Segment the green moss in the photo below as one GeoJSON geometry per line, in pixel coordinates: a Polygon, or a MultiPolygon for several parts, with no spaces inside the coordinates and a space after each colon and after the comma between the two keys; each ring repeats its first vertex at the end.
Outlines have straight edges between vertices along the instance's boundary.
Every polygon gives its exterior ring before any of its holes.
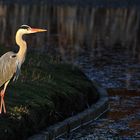
{"type": "Polygon", "coordinates": [[[39,54],[33,53],[28,55],[25,63],[22,68],[22,72],[17,82],[12,83],[8,86],[6,94],[5,99],[7,110],[7,115],[0,115],[0,139],[8,139],[12,140],[17,139],[24,139],[28,136],[34,133],[39,131],[41,129],[64,119],[83,110],[87,107],[96,102],[99,96],[91,81],[87,79],[87,77],[76,67],[66,64],[49,63],[50,59],[44,54],[39,54]]]}

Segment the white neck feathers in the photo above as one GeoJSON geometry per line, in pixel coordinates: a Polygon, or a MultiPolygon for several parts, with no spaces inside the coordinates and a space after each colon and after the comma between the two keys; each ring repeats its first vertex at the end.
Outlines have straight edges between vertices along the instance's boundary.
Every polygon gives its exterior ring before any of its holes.
{"type": "Polygon", "coordinates": [[[25,41],[24,41],[22,37],[24,34],[22,31],[22,30],[19,29],[16,34],[16,39],[15,37],[17,45],[19,46],[19,50],[17,54],[17,56],[20,62],[23,63],[25,59],[27,49],[27,45],[25,41]]]}

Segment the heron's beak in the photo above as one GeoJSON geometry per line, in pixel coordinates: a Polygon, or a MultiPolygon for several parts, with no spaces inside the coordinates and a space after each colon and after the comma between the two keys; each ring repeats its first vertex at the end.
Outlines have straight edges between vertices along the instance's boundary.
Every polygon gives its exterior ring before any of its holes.
{"type": "Polygon", "coordinates": [[[33,28],[31,28],[31,33],[42,32],[48,31],[45,29],[33,28]]]}

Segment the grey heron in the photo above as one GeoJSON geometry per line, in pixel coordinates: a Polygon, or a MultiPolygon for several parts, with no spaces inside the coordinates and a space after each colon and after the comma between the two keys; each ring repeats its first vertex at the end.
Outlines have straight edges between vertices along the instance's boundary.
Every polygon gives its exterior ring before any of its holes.
{"type": "Polygon", "coordinates": [[[25,60],[26,53],[27,49],[27,45],[25,40],[23,39],[23,35],[28,34],[34,33],[48,31],[44,29],[32,28],[30,26],[26,25],[23,25],[17,30],[15,38],[16,42],[16,43],[19,47],[19,51],[16,53],[15,53],[11,51],[6,53],[0,57],[0,87],[3,87],[0,93],[1,98],[0,113],[2,113],[2,109],[6,114],[6,109],[4,99],[4,97],[7,86],[11,79],[16,80],[18,77],[20,73],[21,66],[25,60]]]}

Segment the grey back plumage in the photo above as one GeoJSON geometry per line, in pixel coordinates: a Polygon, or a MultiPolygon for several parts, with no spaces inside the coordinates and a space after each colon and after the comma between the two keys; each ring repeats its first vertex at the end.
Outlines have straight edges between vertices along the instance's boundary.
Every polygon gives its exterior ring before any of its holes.
{"type": "Polygon", "coordinates": [[[5,83],[8,81],[14,76],[14,80],[17,79],[20,72],[20,68],[21,66],[19,62],[18,61],[16,53],[12,52],[8,52],[6,53],[0,57],[0,87],[5,83]]]}

